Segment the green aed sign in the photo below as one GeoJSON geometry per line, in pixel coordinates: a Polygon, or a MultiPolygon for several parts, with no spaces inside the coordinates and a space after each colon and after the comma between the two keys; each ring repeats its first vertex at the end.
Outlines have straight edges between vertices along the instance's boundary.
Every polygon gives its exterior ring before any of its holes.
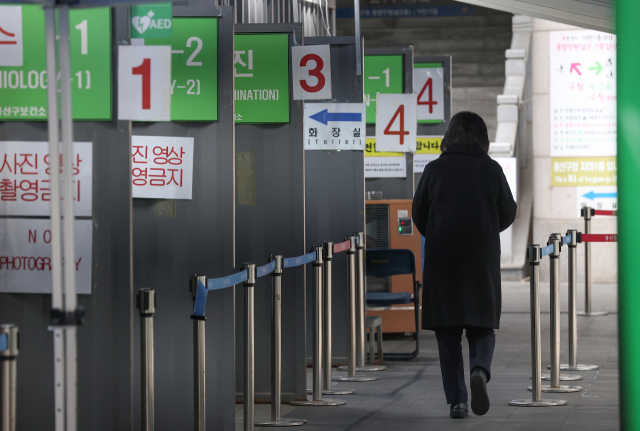
{"type": "Polygon", "coordinates": [[[132,38],[168,38],[172,37],[172,2],[166,2],[164,3],[159,3],[130,6],[131,28],[130,33],[132,38]]]}
{"type": "Polygon", "coordinates": [[[290,59],[289,54],[289,34],[236,34],[234,40],[234,55],[235,109],[236,123],[286,123],[290,121],[289,70],[290,59]]]}
{"type": "Polygon", "coordinates": [[[377,93],[390,94],[398,94],[403,93],[403,55],[366,55],[364,58],[364,88],[366,108],[366,124],[374,124],[376,121],[376,97],[377,93]]]}
{"type": "MultiPolygon", "coordinates": [[[[4,14],[21,19],[22,25],[18,30],[5,30],[16,39],[13,45],[0,45],[0,47],[10,46],[18,51],[12,51],[11,60],[15,60],[13,64],[7,65],[9,57],[0,53],[0,121],[42,121],[47,119],[47,87],[49,80],[46,70],[46,57],[44,13],[40,5],[26,6],[0,6],[0,16],[4,14]]],[[[70,21],[71,78],[73,118],[77,120],[112,120],[111,79],[111,17],[110,8],[70,10],[70,21]]]]}
{"type": "Polygon", "coordinates": [[[173,30],[171,39],[145,39],[145,45],[171,45],[172,55],[171,76],[171,121],[218,121],[218,18],[173,18],[173,30]]]}

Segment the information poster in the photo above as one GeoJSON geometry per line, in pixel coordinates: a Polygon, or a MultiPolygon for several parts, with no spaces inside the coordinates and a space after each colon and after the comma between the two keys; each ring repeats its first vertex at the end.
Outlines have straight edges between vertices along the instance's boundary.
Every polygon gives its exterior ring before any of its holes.
{"type": "MultiPolygon", "coordinates": [[[[4,218],[0,220],[0,292],[7,293],[18,293],[51,294],[52,289],[51,234],[51,225],[49,219],[26,219],[4,218]]],[[[74,225],[75,237],[75,261],[70,263],[76,270],[76,285],[78,294],[91,294],[92,240],[93,220],[76,220],[74,225]]],[[[68,263],[63,261],[63,270],[68,263]]]]}
{"type": "MultiPolygon", "coordinates": [[[[0,6],[0,61],[0,121],[45,121],[47,117],[47,87],[50,81],[46,71],[45,32],[44,13],[41,6],[35,5],[23,6],[0,6]]],[[[74,120],[111,120],[112,112],[111,53],[111,8],[70,9],[70,44],[71,66],[72,111],[74,120]]]]}
{"type": "Polygon", "coordinates": [[[562,31],[550,33],[550,67],[551,157],[560,157],[616,156],[617,131],[616,106],[617,99],[616,84],[616,35],[588,30],[580,31],[562,31]]]}
{"type": "Polygon", "coordinates": [[[609,157],[563,157],[559,158],[551,157],[551,186],[617,186],[617,160],[615,156],[609,157]]]}
{"type": "Polygon", "coordinates": [[[376,120],[377,93],[390,94],[398,94],[404,92],[403,83],[403,55],[366,55],[364,58],[364,94],[366,106],[366,124],[374,124],[376,120]]]}
{"type": "Polygon", "coordinates": [[[234,40],[234,55],[235,109],[236,123],[288,123],[290,118],[289,71],[289,34],[236,34],[234,40]]]}
{"type": "Polygon", "coordinates": [[[406,153],[400,152],[377,152],[375,146],[375,139],[371,138],[366,138],[365,163],[365,178],[406,178],[407,174],[406,169],[406,153]]]}
{"type": "Polygon", "coordinates": [[[417,136],[416,151],[413,158],[414,170],[414,174],[422,173],[427,164],[439,157],[441,153],[441,148],[442,136],[417,136]]]}
{"type": "Polygon", "coordinates": [[[172,37],[169,39],[145,39],[145,45],[171,45],[171,121],[218,121],[218,18],[173,18],[172,37]]]}

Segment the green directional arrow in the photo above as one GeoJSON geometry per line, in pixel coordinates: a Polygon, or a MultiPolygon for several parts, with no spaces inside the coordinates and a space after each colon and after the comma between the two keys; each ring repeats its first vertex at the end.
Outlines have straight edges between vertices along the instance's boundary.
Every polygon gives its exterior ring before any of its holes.
{"type": "Polygon", "coordinates": [[[596,61],[596,66],[594,67],[590,67],[589,70],[596,70],[596,75],[598,75],[603,69],[603,68],[600,63],[596,61]]]}

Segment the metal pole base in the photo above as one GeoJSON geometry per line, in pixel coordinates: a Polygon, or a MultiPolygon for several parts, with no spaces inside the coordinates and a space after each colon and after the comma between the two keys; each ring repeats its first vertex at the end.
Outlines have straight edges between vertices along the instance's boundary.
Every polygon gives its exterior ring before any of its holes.
{"type": "Polygon", "coordinates": [[[569,366],[569,364],[561,364],[560,366],[560,370],[565,371],[592,371],[599,370],[599,366],[595,365],[576,364],[578,365],[574,367],[569,366]]]}
{"type": "Polygon", "coordinates": [[[509,402],[509,406],[528,407],[543,407],[562,406],[567,405],[567,401],[563,400],[553,399],[543,399],[539,401],[534,401],[531,399],[517,399],[509,402]]]}
{"type": "MultiPolygon", "coordinates": [[[[347,395],[354,394],[356,390],[350,389],[325,389],[323,390],[322,391],[322,395],[347,395]]],[[[312,395],[313,393],[313,389],[307,389],[307,394],[312,395]]]]}
{"type": "Polygon", "coordinates": [[[379,377],[377,376],[367,376],[357,375],[352,377],[346,376],[334,376],[332,377],[332,381],[343,382],[362,382],[375,381],[379,379],[379,377]]]}
{"type": "MultiPolygon", "coordinates": [[[[387,367],[382,365],[374,365],[370,366],[356,367],[356,372],[372,372],[383,371],[387,369],[387,367]]],[[[337,367],[338,372],[339,371],[343,371],[347,372],[348,370],[348,366],[341,366],[337,367]]]]}
{"type": "Polygon", "coordinates": [[[304,419],[285,418],[275,421],[271,421],[255,422],[254,425],[260,427],[285,427],[300,426],[305,424],[308,421],[304,419]]]}
{"type": "MultiPolygon", "coordinates": [[[[560,381],[574,381],[583,380],[583,377],[578,375],[561,375],[560,377],[560,381]]],[[[544,374],[541,376],[541,380],[546,381],[550,381],[551,379],[550,375],[548,374],[544,374]]]]}
{"type": "Polygon", "coordinates": [[[588,316],[586,317],[592,316],[590,317],[604,316],[609,314],[610,313],[605,311],[599,312],[589,312],[589,313],[582,311],[584,312],[578,312],[577,315],[582,316],[588,316]]]}
{"type": "Polygon", "coordinates": [[[346,401],[341,400],[324,399],[320,400],[312,400],[294,401],[290,401],[288,405],[301,406],[339,406],[346,405],[346,401]]]}
{"type": "MultiPolygon", "coordinates": [[[[565,393],[580,392],[583,388],[579,386],[571,386],[561,385],[558,387],[552,387],[548,385],[543,385],[541,386],[541,390],[542,392],[551,393],[565,393]]],[[[532,389],[530,386],[528,389],[530,392],[532,389]]]]}

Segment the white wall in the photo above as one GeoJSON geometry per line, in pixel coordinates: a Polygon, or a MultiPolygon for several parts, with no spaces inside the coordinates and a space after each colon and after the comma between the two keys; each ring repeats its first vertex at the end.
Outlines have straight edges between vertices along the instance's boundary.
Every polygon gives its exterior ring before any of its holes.
{"type": "MultiPolygon", "coordinates": [[[[577,192],[575,187],[551,187],[550,128],[550,109],[549,32],[559,30],[581,30],[580,28],[534,18],[532,40],[533,122],[533,244],[546,245],[549,234],[557,232],[565,234],[568,229],[584,230],[583,220],[577,217],[577,192]]],[[[592,247],[592,275],[594,283],[617,283],[617,244],[595,243],[592,247]]],[[[617,233],[617,219],[613,217],[593,217],[591,225],[593,233],[617,233]]],[[[578,245],[579,261],[578,272],[580,281],[584,280],[584,263],[583,246],[578,245]]],[[[549,259],[544,259],[541,265],[541,280],[549,281],[549,259]]],[[[566,253],[562,258],[561,273],[562,279],[566,281],[566,253]]]]}

